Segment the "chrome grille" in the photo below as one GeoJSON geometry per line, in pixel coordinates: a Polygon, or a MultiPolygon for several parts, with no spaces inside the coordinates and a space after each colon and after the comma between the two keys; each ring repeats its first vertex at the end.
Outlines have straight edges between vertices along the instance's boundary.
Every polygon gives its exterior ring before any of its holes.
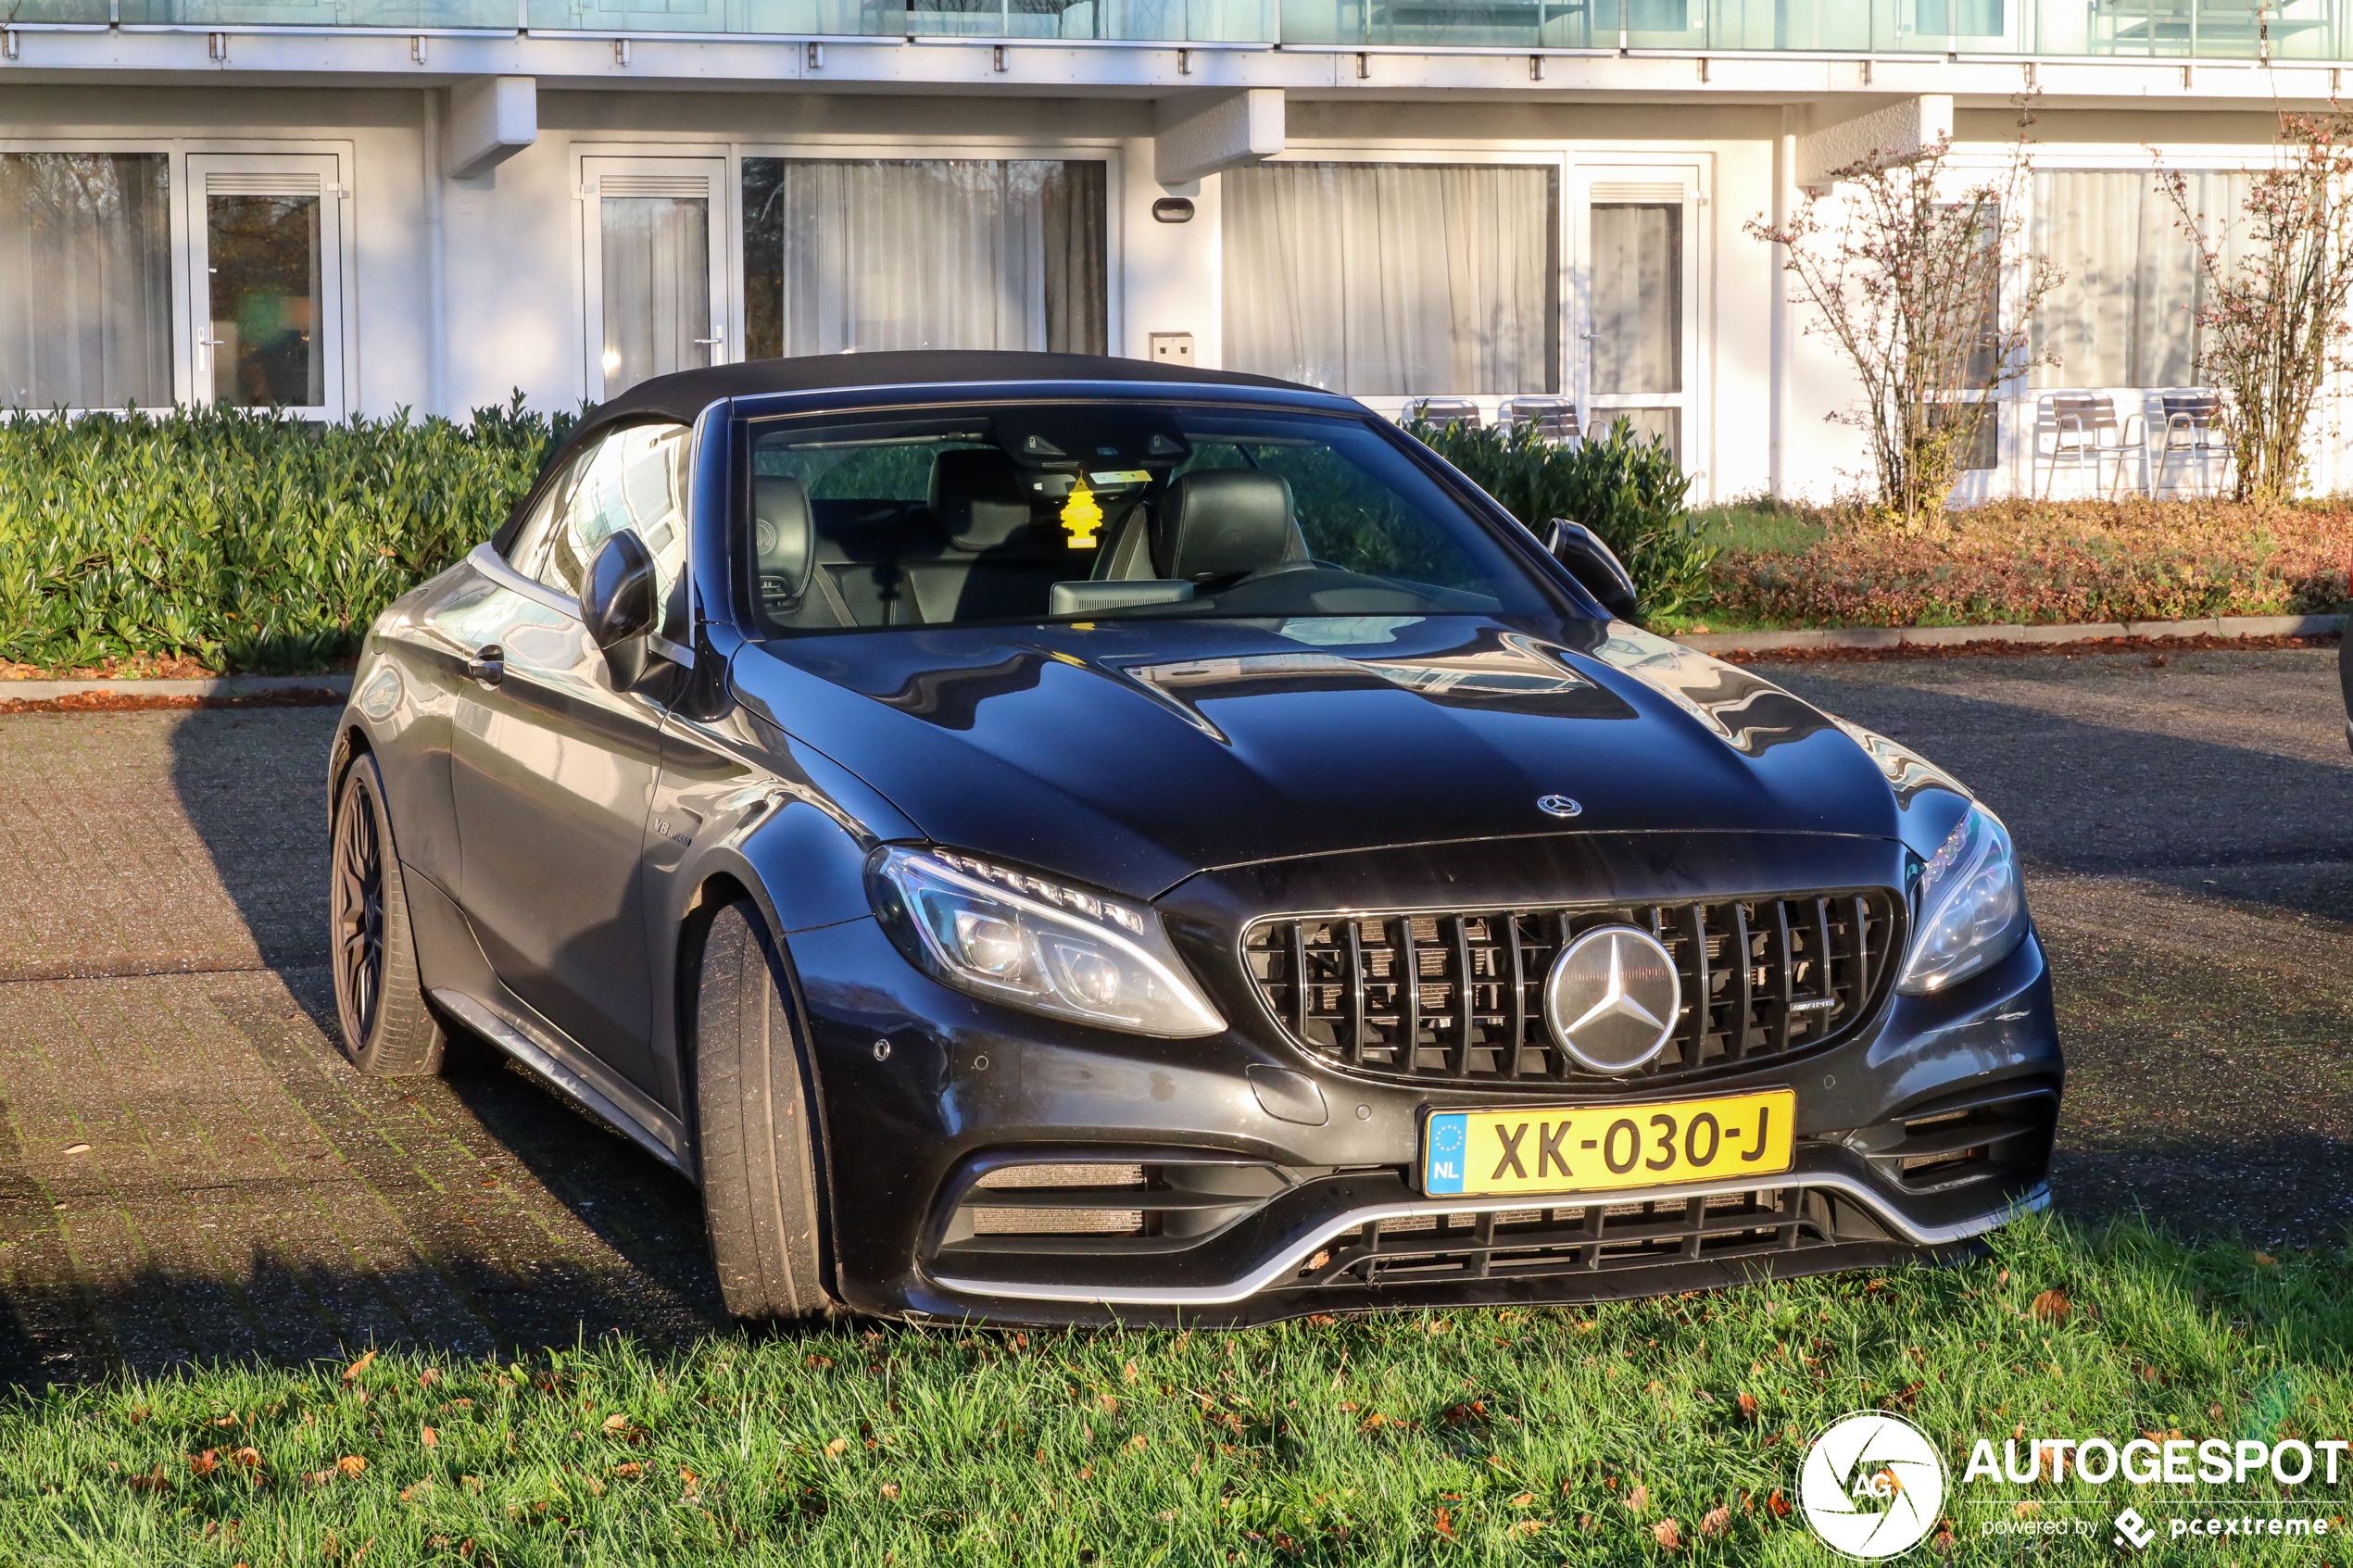
{"type": "Polygon", "coordinates": [[[1244,935],[1244,958],[1268,1011],[1296,1044],[1327,1060],[1382,1077],[1478,1085],[1649,1082],[1826,1044],[1868,1018],[1890,981],[1902,936],[1897,897],[1883,888],[1699,903],[1297,917],[1258,922],[1244,935]],[[1683,999],[1668,1044],[1653,1060],[1632,1073],[1604,1076],[1579,1066],[1558,1047],[1542,1018],[1541,989],[1554,955],[1582,933],[1609,923],[1637,926],[1661,941],[1678,968],[1683,999]]]}

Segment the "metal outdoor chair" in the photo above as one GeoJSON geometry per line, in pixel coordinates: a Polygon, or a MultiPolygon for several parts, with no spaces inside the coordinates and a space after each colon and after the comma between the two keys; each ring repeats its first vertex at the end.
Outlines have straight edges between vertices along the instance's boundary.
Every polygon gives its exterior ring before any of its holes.
{"type": "Polygon", "coordinates": [[[2142,416],[2130,416],[2120,427],[2111,398],[2103,393],[2052,393],[2038,399],[2032,458],[2042,468],[2041,494],[2047,495],[2062,463],[2080,477],[2088,471],[2096,489],[2102,465],[2112,464],[2115,470],[2103,494],[2112,496],[2129,460],[2145,469],[2144,443],[2138,433],[2142,416]]]}
{"type": "Polygon", "coordinates": [[[1497,427],[1509,430],[1522,423],[1531,423],[1541,439],[1557,444],[1575,444],[1581,439],[1575,403],[1570,399],[1549,396],[1517,396],[1504,400],[1499,410],[1497,427]]]}
{"type": "Polygon", "coordinates": [[[1426,396],[1407,399],[1401,411],[1399,423],[1409,423],[1417,417],[1432,425],[1442,428],[1458,425],[1469,429],[1481,429],[1484,420],[1478,405],[1474,399],[1444,396],[1426,396]]]}
{"type": "Polygon", "coordinates": [[[2212,390],[2158,394],[2163,426],[2157,441],[2157,469],[2150,494],[2161,494],[2176,462],[2194,462],[2197,469],[2201,494],[2208,493],[2208,464],[2219,458],[2223,476],[2227,478],[2233,458],[2232,447],[2221,426],[2222,406],[2221,396],[2212,390]]]}

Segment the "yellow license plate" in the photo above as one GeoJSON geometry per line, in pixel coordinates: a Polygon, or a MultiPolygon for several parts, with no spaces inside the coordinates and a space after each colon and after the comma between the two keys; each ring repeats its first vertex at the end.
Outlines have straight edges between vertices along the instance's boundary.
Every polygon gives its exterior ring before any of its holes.
{"type": "Polygon", "coordinates": [[[1779,1089],[1734,1096],[1646,1104],[1430,1112],[1425,1120],[1422,1165],[1425,1193],[1430,1196],[1510,1196],[1606,1191],[1730,1177],[1779,1175],[1793,1165],[1793,1091],[1779,1089]]]}

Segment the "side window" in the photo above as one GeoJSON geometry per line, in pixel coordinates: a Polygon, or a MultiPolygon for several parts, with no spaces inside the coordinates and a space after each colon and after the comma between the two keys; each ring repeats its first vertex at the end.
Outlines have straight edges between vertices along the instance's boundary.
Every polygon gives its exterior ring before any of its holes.
{"type": "Polygon", "coordinates": [[[683,426],[644,424],[617,431],[581,454],[551,495],[545,553],[535,561],[520,550],[538,520],[535,515],[518,539],[517,568],[567,596],[577,596],[589,565],[613,533],[634,529],[654,557],[664,609],[662,633],[674,639],[683,633],[685,614],[684,572],[688,539],[685,507],[690,431],[683,426]]]}
{"type": "Polygon", "coordinates": [[[504,553],[508,564],[522,575],[538,579],[554,521],[559,515],[569,485],[571,473],[576,471],[580,463],[576,458],[539,497],[504,553]]]}

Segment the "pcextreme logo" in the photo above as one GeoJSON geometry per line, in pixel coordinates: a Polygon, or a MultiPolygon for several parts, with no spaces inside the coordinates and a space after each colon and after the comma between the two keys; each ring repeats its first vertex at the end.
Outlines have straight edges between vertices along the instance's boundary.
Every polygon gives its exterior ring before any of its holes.
{"type": "Polygon", "coordinates": [[[1905,1552],[1925,1538],[1937,1524],[1948,1485],[1944,1461],[1929,1437],[1905,1419],[1879,1411],[1859,1411],[1834,1420],[1815,1436],[1801,1461],[1796,1489],[1802,1511],[1815,1535],[1834,1551],[1858,1561],[1879,1561],[1905,1552]]]}

